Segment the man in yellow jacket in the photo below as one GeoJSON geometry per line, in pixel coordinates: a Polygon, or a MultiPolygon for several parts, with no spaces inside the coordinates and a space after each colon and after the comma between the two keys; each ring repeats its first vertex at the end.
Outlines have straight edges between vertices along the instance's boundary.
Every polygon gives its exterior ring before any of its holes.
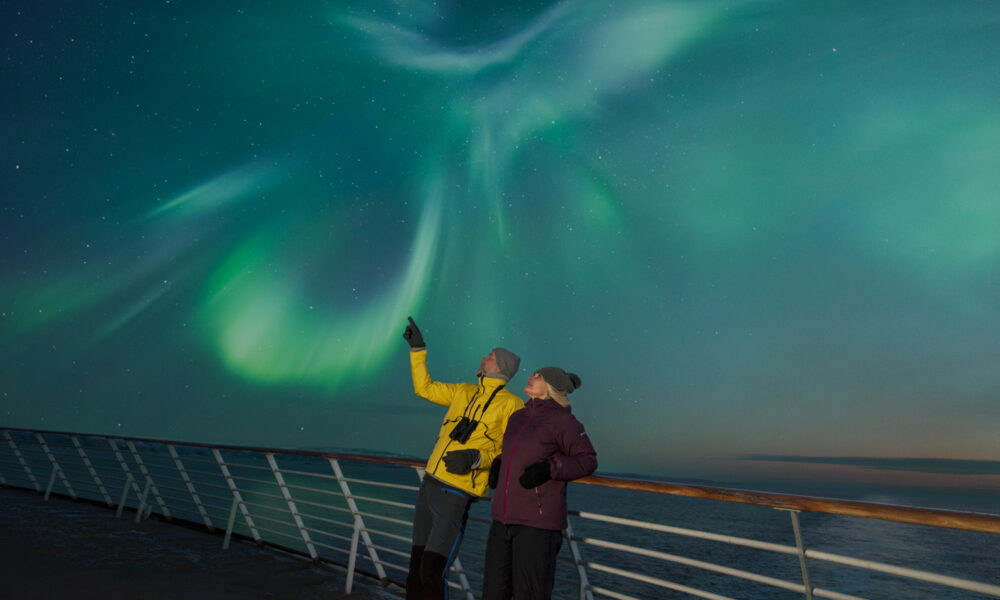
{"type": "Polygon", "coordinates": [[[414,319],[410,318],[403,335],[411,347],[410,360],[414,390],[417,395],[447,408],[437,441],[428,461],[415,510],[411,556],[407,581],[407,600],[444,600],[447,596],[448,571],[461,543],[471,502],[487,495],[489,469],[493,459],[501,454],[503,434],[510,414],[524,407],[523,401],[505,387],[518,369],[520,358],[505,348],[495,348],[482,360],[477,375],[478,383],[443,383],[432,380],[428,372],[426,346],[414,319]]]}

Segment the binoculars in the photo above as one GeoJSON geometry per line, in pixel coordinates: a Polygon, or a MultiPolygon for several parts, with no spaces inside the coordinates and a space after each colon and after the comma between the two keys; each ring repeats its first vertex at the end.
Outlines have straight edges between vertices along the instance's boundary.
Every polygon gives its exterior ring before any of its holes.
{"type": "Polygon", "coordinates": [[[465,416],[464,415],[451,431],[448,435],[451,439],[463,444],[467,442],[469,438],[478,425],[480,421],[472,420],[465,416]]]}

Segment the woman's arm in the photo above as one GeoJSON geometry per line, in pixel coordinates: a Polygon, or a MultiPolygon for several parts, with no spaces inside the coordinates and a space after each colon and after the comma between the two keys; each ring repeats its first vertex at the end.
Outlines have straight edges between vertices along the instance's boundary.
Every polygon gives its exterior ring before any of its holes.
{"type": "Polygon", "coordinates": [[[582,424],[573,417],[570,417],[571,421],[562,430],[558,436],[559,451],[549,459],[552,479],[568,481],[580,478],[591,474],[597,469],[597,463],[596,452],[582,424]]]}

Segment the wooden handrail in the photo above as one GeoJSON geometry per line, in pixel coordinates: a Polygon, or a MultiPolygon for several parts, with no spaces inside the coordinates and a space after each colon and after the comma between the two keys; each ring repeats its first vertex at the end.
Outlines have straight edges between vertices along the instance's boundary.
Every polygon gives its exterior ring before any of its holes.
{"type": "Polygon", "coordinates": [[[990,533],[1000,533],[1000,515],[913,507],[874,503],[734,489],[708,487],[593,475],[575,481],[581,483],[621,489],[626,489],[664,494],[768,506],[782,509],[861,517],[883,520],[990,533]]]}
{"type": "MultiPolygon", "coordinates": [[[[573,482],[582,484],[663,494],[767,506],[781,509],[870,518],[882,520],[989,533],[1000,534],[1000,515],[913,507],[735,489],[698,486],[616,477],[592,475],[573,482]]],[[[341,453],[176,441],[147,438],[2,427],[1,430],[60,435],[119,439],[139,442],[267,453],[286,454],[415,467],[423,466],[425,461],[410,458],[341,453]]]]}
{"type": "Polygon", "coordinates": [[[416,467],[424,466],[427,461],[403,457],[394,457],[345,453],[288,449],[280,448],[234,445],[215,443],[193,442],[124,436],[50,430],[41,430],[10,427],[0,427],[0,430],[56,435],[118,439],[144,443],[167,444],[200,448],[265,453],[286,454],[368,462],[416,467]]]}

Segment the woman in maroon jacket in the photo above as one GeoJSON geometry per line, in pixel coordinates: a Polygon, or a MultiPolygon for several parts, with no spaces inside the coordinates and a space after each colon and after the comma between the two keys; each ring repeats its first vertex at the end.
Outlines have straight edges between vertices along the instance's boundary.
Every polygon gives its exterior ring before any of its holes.
{"type": "Polygon", "coordinates": [[[582,425],[571,413],[568,395],[581,385],[580,377],[556,367],[544,367],[530,376],[525,391],[530,399],[525,407],[510,415],[503,439],[503,454],[491,464],[490,486],[496,488],[492,504],[492,523],[486,547],[483,600],[544,600],[550,598],[554,582],[556,559],[562,540],[562,530],[567,527],[566,485],[568,481],[591,474],[597,467],[596,453],[582,425]]]}

